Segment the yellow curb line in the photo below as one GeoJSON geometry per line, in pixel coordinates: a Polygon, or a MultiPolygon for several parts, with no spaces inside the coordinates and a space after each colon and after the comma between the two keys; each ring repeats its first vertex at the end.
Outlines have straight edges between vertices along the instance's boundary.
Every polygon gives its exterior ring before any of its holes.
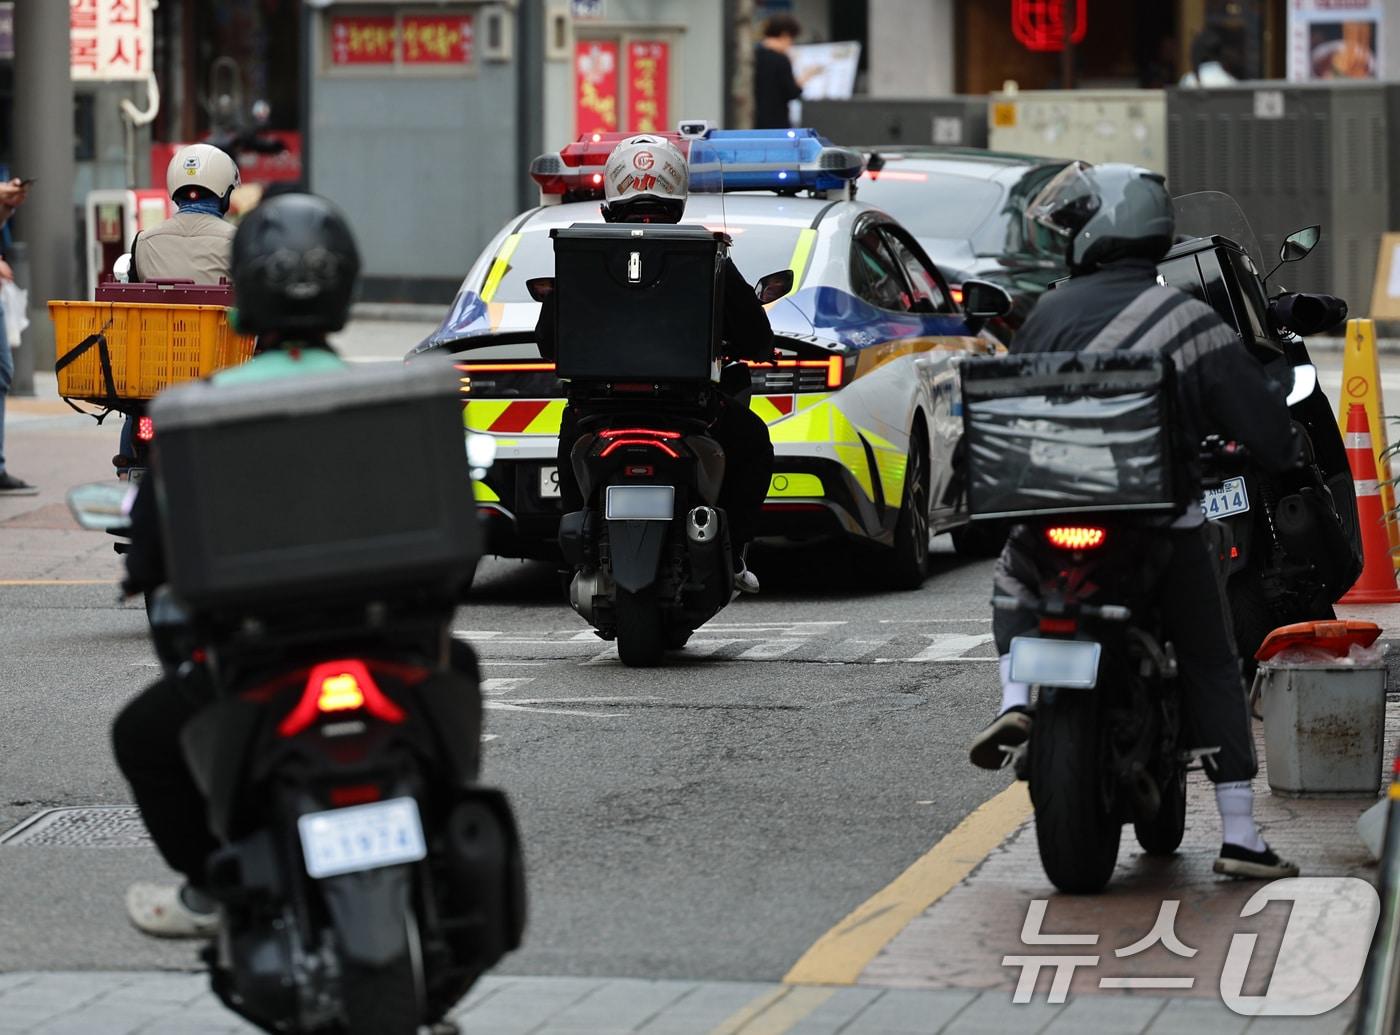
{"type": "Polygon", "coordinates": [[[868,965],[905,927],[960,882],[1032,814],[1026,784],[1017,781],[978,808],[891,883],[866,901],[815,942],[782,979],[791,985],[853,985],[868,965]]]}
{"type": "Polygon", "coordinates": [[[783,1035],[813,1012],[835,993],[833,989],[781,986],[759,996],[711,1031],[708,1035],[783,1035]]]}

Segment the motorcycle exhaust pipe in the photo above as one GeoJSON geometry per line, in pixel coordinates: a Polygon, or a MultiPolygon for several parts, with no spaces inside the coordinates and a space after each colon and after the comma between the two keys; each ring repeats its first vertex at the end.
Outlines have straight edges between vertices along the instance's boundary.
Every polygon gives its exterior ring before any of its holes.
{"type": "Polygon", "coordinates": [[[713,542],[718,539],[721,529],[720,514],[713,508],[701,505],[691,510],[687,516],[686,531],[688,540],[694,544],[705,544],[713,542]]]}

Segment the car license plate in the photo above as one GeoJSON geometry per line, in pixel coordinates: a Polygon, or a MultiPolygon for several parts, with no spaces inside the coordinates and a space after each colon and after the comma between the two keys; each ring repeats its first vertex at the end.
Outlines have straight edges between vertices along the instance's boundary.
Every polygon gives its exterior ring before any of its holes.
{"type": "Polygon", "coordinates": [[[1250,506],[1244,477],[1233,477],[1225,480],[1219,488],[1207,490],[1202,497],[1201,506],[1207,518],[1214,520],[1249,511],[1250,506]]]}
{"type": "Polygon", "coordinates": [[[1016,637],[1012,639],[1010,655],[1010,677],[1013,681],[1045,686],[1090,689],[1095,687],[1102,645],[1094,641],[1049,639],[1034,637],[1016,637]]]}
{"type": "Polygon", "coordinates": [[[417,803],[413,798],[405,797],[386,801],[308,814],[298,818],[298,827],[307,872],[313,878],[322,878],[422,860],[427,853],[417,803]]]}
{"type": "Polygon", "coordinates": [[[620,486],[614,485],[607,488],[605,517],[610,520],[670,521],[674,514],[674,487],[670,485],[632,485],[620,486]]]}
{"type": "Polygon", "coordinates": [[[558,468],[552,465],[543,467],[539,471],[539,496],[544,499],[553,499],[561,497],[558,468]]]}

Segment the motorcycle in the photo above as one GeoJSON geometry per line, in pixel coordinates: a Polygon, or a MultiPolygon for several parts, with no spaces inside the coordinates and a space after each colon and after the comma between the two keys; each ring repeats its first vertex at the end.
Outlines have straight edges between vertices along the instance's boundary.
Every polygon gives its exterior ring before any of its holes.
{"type": "Polygon", "coordinates": [[[1253,655],[1271,630],[1283,624],[1336,617],[1332,605],[1355,583],[1363,564],[1354,487],[1338,423],[1316,377],[1303,337],[1330,328],[1346,318],[1346,303],[1334,296],[1285,292],[1266,298],[1266,281],[1281,265],[1305,258],[1320,240],[1320,227],[1309,227],[1285,237],[1274,269],[1260,275],[1261,250],[1239,205],[1226,194],[1206,192],[1175,199],[1179,240],[1159,266],[1159,280],[1209,303],[1239,334],[1243,343],[1272,376],[1294,386],[1289,406],[1305,457],[1302,466],[1282,474],[1269,474],[1249,466],[1203,495],[1202,506],[1207,516],[1228,532],[1221,545],[1229,564],[1227,586],[1237,645],[1249,679],[1257,665],[1253,655]]]}
{"type": "MultiPolygon", "coordinates": [[[[206,861],[207,888],[219,905],[220,932],[205,952],[214,992],[232,1010],[267,1032],[409,1035],[437,1022],[485,970],[522,941],[525,903],[523,864],[513,814],[503,793],[478,783],[481,707],[474,655],[450,638],[450,624],[475,539],[472,509],[417,496],[435,515],[413,525],[364,498],[344,524],[317,508],[333,526],[307,548],[282,508],[249,539],[226,529],[217,552],[204,548],[200,523],[239,510],[238,527],[247,526],[250,509],[236,502],[248,482],[222,488],[182,461],[180,478],[165,480],[161,510],[171,582],[159,592],[168,676],[205,705],[181,731],[182,752],[207,805],[207,823],[221,845],[206,861]],[[367,550],[379,522],[388,520],[410,560],[367,550]],[[281,558],[229,577],[249,548],[281,558]],[[325,593],[322,574],[337,569],[360,588],[325,593]],[[173,485],[193,480],[179,501],[173,485]]],[[[398,447],[412,437],[421,461],[397,488],[423,485],[462,467],[460,418],[454,383],[429,399],[401,389],[397,422],[377,425],[398,447]]],[[[311,438],[301,467],[268,492],[292,506],[298,497],[329,498],[335,474],[315,484],[328,443],[345,433],[292,386],[262,384],[242,393],[242,405],[307,416],[311,438]]],[[[153,407],[174,429],[162,443],[162,466],[209,447],[199,410],[238,403],[239,393],[199,385],[174,390],[196,400],[179,409],[162,398],[153,407]]],[[[70,492],[70,506],[84,528],[112,527],[127,520],[129,487],[100,482],[70,492]]],[[[345,380],[364,400],[394,392],[392,371],[345,380]]],[[[240,482],[239,468],[228,468],[218,480],[240,482]]],[[[363,404],[348,424],[370,419],[363,404]]],[[[240,433],[255,434],[259,421],[251,418],[240,433]]]]}
{"type": "MultiPolygon", "coordinates": [[[[606,640],[616,640],[619,660],[626,666],[655,666],[667,650],[681,649],[695,630],[734,599],[733,547],[725,511],[716,505],[725,474],[725,456],[709,429],[723,405],[747,406],[748,367],[735,363],[725,368],[718,387],[708,377],[574,378],[567,391],[581,431],[570,456],[585,504],[583,509],[562,515],[558,539],[565,562],[574,571],[569,584],[569,604],[606,640]]],[[[683,242],[716,248],[712,232],[681,227],[646,227],[658,250],[683,242]]],[[[762,278],[755,287],[760,302],[771,302],[791,290],[794,272],[788,269],[762,278]]],[[[556,231],[556,248],[571,233],[606,241],[608,230],[643,235],[633,228],[556,231]]],[[[531,293],[539,300],[558,289],[556,277],[531,280],[531,293]]],[[[617,235],[628,248],[638,247],[629,236],[617,235]]],[[[560,358],[560,377],[566,377],[566,361],[560,358]]],[[[633,261],[641,267],[641,253],[632,251],[633,261]]],[[[560,329],[566,321],[561,300],[560,329]]]]}

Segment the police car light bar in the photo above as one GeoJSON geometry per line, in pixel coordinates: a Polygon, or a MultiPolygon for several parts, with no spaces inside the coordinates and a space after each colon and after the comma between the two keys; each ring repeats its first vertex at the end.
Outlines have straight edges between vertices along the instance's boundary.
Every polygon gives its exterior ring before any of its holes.
{"type": "MultiPolygon", "coordinates": [[[[864,169],[864,158],[857,150],[836,146],[812,129],[768,130],[730,130],[706,129],[703,135],[696,135],[697,119],[682,125],[688,132],[659,134],[690,155],[692,193],[743,191],[811,192],[848,191],[864,169]]],[[[603,197],[602,169],[615,144],[635,134],[613,133],[584,134],[559,152],[540,155],[531,163],[530,174],[541,189],[541,204],[555,204],[565,201],[597,200],[603,197]]]]}

